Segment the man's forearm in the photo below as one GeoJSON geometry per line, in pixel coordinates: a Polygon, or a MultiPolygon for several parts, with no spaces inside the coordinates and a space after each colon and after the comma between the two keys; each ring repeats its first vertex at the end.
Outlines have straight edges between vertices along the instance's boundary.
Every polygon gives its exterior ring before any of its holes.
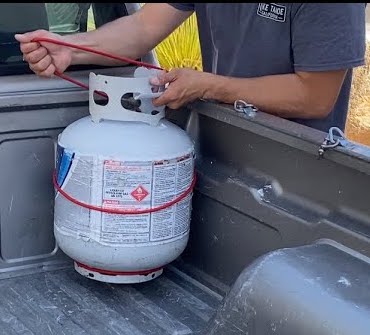
{"type": "Polygon", "coordinates": [[[322,87],[317,84],[317,80],[306,80],[304,75],[293,74],[273,75],[254,78],[235,78],[213,75],[208,81],[208,85],[204,99],[214,99],[221,102],[228,103],[234,103],[234,101],[240,99],[252,104],[262,111],[282,117],[289,118],[318,118],[325,117],[331,110],[337,98],[337,95],[342,81],[337,79],[338,75],[341,79],[345,74],[345,70],[331,73],[323,73],[322,87]],[[334,85],[329,83],[335,79],[340,84],[334,85]]]}
{"type": "MultiPolygon", "coordinates": [[[[108,23],[95,30],[88,32],[65,36],[64,40],[71,43],[92,48],[114,54],[136,59],[140,57],[148,51],[149,51],[149,43],[145,43],[145,35],[142,31],[143,27],[136,23],[138,18],[133,15],[131,16],[124,17],[108,23]]],[[[92,64],[109,66],[110,65],[119,65],[123,62],[76,49],[74,49],[72,56],[72,65],[77,64],[92,64]]]]}
{"type": "MultiPolygon", "coordinates": [[[[154,4],[148,3],[141,10],[131,15],[117,19],[102,26],[95,30],[85,33],[80,33],[63,37],[64,41],[97,49],[133,59],[137,59],[148,53],[151,50],[167,36],[191,14],[179,11],[166,3],[158,4],[154,4]]],[[[79,64],[118,65],[122,64],[122,62],[105,57],[77,50],[73,50],[72,59],[72,64],[79,64]]]]}

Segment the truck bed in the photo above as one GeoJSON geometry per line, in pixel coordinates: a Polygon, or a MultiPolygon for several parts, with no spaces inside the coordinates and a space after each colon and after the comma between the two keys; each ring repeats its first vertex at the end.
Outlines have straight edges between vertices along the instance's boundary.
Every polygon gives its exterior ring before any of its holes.
{"type": "Polygon", "coordinates": [[[102,283],[83,277],[71,267],[50,271],[41,272],[10,278],[0,279],[0,334],[12,335],[17,334],[67,334],[75,335],[80,334],[128,335],[171,334],[175,335],[200,334],[222,300],[221,296],[174,268],[166,269],[162,276],[150,282],[133,285],[119,285],[102,283]]]}
{"type": "MultiPolygon", "coordinates": [[[[197,182],[192,203],[192,214],[189,244],[174,267],[168,267],[162,276],[150,282],[136,285],[122,286],[100,283],[84,277],[75,272],[71,264],[66,267],[64,261],[70,261],[57,246],[53,232],[55,194],[52,179],[55,162],[55,144],[60,133],[70,124],[88,114],[88,92],[73,88],[57,78],[47,80],[30,75],[0,76],[0,334],[126,334],[135,335],[139,334],[268,335],[369,335],[370,323],[370,208],[369,204],[370,176],[370,148],[343,140],[338,147],[325,150],[325,154],[319,159],[319,150],[327,134],[281,118],[259,112],[252,116],[237,112],[232,107],[208,102],[196,102],[181,110],[168,111],[167,118],[187,131],[196,145],[197,182]]],[[[132,76],[134,68],[115,68],[99,69],[97,73],[108,75],[132,76]]],[[[70,73],[75,79],[86,82],[90,70],[70,73]]]]}

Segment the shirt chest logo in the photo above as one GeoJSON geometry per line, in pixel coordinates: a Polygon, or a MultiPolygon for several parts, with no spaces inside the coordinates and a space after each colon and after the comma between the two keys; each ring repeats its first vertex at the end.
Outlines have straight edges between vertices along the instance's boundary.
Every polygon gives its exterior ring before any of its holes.
{"type": "Polygon", "coordinates": [[[279,22],[285,22],[286,18],[286,6],[280,5],[273,3],[259,3],[257,9],[257,15],[269,19],[279,22]]]}

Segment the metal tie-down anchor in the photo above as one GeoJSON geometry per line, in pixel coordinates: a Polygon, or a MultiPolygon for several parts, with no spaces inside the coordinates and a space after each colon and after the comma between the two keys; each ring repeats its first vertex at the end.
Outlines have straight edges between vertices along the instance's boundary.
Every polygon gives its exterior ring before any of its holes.
{"type": "Polygon", "coordinates": [[[338,146],[345,146],[345,142],[347,142],[347,141],[344,134],[340,128],[336,127],[331,127],[324,141],[321,145],[318,151],[319,155],[319,158],[322,158],[324,154],[325,150],[334,148],[338,146]],[[333,132],[337,132],[339,135],[335,136],[333,132]]]}

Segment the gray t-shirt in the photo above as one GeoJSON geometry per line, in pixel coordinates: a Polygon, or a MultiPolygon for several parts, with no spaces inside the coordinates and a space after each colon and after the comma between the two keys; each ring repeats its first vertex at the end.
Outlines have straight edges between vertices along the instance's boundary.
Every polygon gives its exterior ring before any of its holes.
{"type": "Polygon", "coordinates": [[[336,126],[344,130],[347,114],[352,78],[352,68],[364,64],[365,44],[365,3],[232,3],[170,3],[177,9],[196,12],[197,16],[203,63],[203,70],[217,74],[238,77],[252,77],[268,75],[294,73],[294,71],[323,71],[345,69],[349,69],[336,104],[332,111],[326,118],[318,120],[293,119],[295,121],[327,132],[330,127],[336,126]]]}

